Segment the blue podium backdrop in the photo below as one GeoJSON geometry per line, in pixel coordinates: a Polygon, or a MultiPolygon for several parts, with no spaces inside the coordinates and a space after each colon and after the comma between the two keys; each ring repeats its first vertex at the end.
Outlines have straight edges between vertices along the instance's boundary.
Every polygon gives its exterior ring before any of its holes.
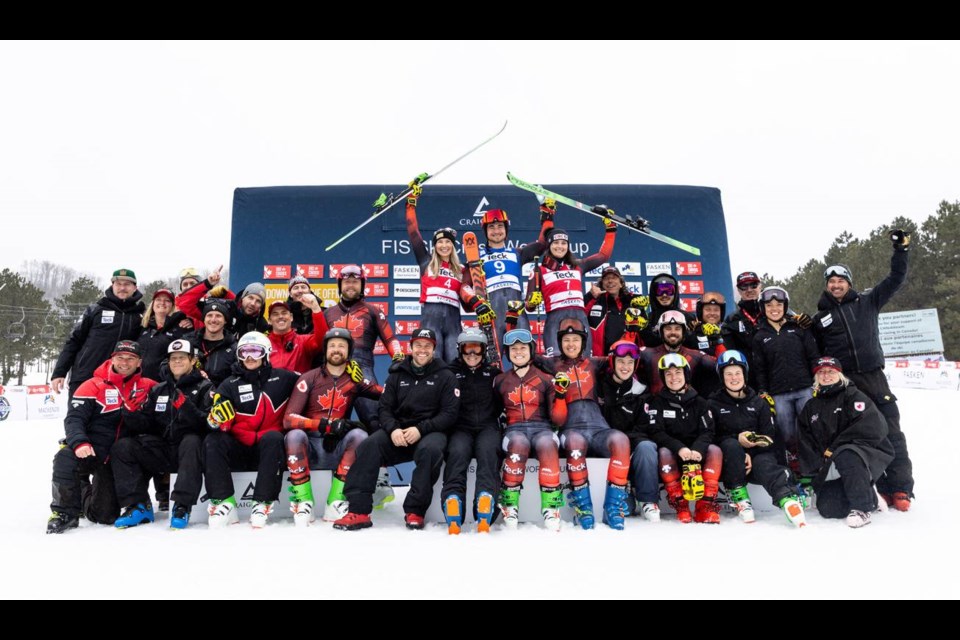
{"type": "MultiPolygon", "coordinates": [[[[232,288],[239,289],[254,280],[267,284],[269,298],[287,298],[287,282],[298,271],[307,277],[327,306],[336,302],[336,277],[342,264],[362,264],[367,272],[367,300],[385,310],[402,342],[419,324],[419,273],[405,229],[404,203],[399,203],[329,253],[323,249],[370,216],[373,202],[381,193],[400,192],[402,185],[237,188],[234,197],[230,273],[232,288]]],[[[552,190],[585,203],[604,204],[621,214],[641,215],[651,221],[654,230],[701,248],[698,257],[621,227],[610,263],[620,268],[630,289],[648,295],[650,279],[663,271],[678,277],[684,309],[692,310],[703,291],[719,291],[732,301],[732,289],[726,228],[719,189],[704,187],[625,185],[543,185],[552,190]]],[[[479,220],[486,209],[506,209],[511,223],[508,241],[511,246],[535,241],[539,230],[538,202],[533,194],[509,185],[435,185],[426,184],[418,208],[419,225],[427,244],[436,228],[450,226],[461,234],[472,230],[485,242],[479,220]]],[[[570,232],[572,251],[583,258],[598,251],[604,236],[603,220],[560,204],[555,225],[570,232]]],[[[386,379],[387,356],[377,358],[377,372],[381,383],[386,379]]],[[[598,272],[590,272],[584,282],[595,282],[598,272]]],[[[456,243],[462,261],[462,245],[456,243]]],[[[473,317],[465,314],[467,324],[473,317]]]]}

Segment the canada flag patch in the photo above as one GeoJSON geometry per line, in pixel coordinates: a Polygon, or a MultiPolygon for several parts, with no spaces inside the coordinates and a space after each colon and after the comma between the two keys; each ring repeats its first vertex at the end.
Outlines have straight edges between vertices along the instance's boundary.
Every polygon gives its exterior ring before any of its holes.
{"type": "Polygon", "coordinates": [[[860,412],[864,411],[866,406],[864,402],[855,402],[854,405],[855,410],[860,411],[860,412]]]}

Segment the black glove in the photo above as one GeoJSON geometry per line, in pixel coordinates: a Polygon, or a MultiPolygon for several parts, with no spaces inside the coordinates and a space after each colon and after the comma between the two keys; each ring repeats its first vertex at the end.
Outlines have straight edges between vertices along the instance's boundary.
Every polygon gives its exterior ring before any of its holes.
{"type": "Polygon", "coordinates": [[[543,202],[540,205],[540,219],[541,225],[548,221],[552,221],[557,211],[556,201],[552,198],[545,198],[543,202]]]}
{"type": "Polygon", "coordinates": [[[793,316],[793,320],[803,329],[809,329],[813,324],[813,319],[809,315],[802,313],[795,313],[793,316]]]}
{"type": "Polygon", "coordinates": [[[911,233],[900,229],[895,229],[890,232],[889,236],[895,250],[902,251],[907,251],[909,248],[911,237],[911,233]]]}
{"type": "Polygon", "coordinates": [[[336,448],[338,444],[347,433],[353,429],[362,427],[362,424],[343,419],[335,419],[321,424],[322,440],[323,449],[328,453],[332,453],[336,448]]]}

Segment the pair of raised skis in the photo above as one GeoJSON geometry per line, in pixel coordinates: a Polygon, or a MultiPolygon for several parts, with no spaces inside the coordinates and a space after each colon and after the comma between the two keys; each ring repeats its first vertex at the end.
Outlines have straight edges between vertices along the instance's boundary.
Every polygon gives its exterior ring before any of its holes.
{"type": "MultiPolygon", "coordinates": [[[[507,177],[510,182],[520,188],[567,205],[592,215],[611,220],[617,224],[693,254],[700,255],[700,250],[693,246],[651,230],[649,222],[641,217],[619,216],[603,205],[588,205],[520,179],[508,172],[507,177]]],[[[326,248],[329,251],[360,230],[398,203],[404,200],[408,194],[412,192],[414,184],[420,185],[439,175],[500,135],[508,125],[506,121],[499,131],[466,152],[432,174],[422,174],[397,194],[382,194],[374,204],[374,212],[362,223],[326,248]]],[[[475,293],[486,300],[485,276],[479,254],[479,247],[475,233],[467,232],[462,239],[467,265],[471,272],[475,293]]],[[[492,322],[479,323],[488,340],[487,350],[488,360],[496,366],[501,366],[497,336],[492,322]]]]}

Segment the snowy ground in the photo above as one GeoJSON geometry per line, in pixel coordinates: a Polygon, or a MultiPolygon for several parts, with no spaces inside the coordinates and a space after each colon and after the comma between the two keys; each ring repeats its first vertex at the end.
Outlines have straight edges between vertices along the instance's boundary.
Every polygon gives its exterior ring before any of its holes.
{"type": "Polygon", "coordinates": [[[0,423],[5,451],[17,452],[0,465],[0,486],[4,487],[0,529],[4,533],[1,598],[338,598],[539,598],[564,593],[583,598],[686,598],[702,589],[705,596],[749,598],[958,598],[960,561],[955,542],[960,526],[960,512],[955,503],[956,475],[943,443],[954,442],[960,392],[898,390],[916,472],[918,498],[911,513],[877,514],[868,528],[850,531],[841,521],[824,521],[814,512],[804,530],[793,530],[779,514],[763,513],[756,524],[745,525],[725,514],[721,526],[680,525],[670,520],[654,525],[631,518],[624,533],[604,528],[586,533],[568,524],[558,535],[527,524],[514,534],[496,527],[491,536],[465,535],[451,538],[440,524],[418,533],[403,530],[400,499],[375,516],[375,528],[357,533],[338,532],[323,524],[301,532],[289,520],[255,532],[243,524],[215,533],[199,525],[182,532],[168,531],[164,515],[156,524],[124,531],[86,526],[59,537],[44,534],[50,496],[50,462],[63,428],[58,422],[0,423]]]}

